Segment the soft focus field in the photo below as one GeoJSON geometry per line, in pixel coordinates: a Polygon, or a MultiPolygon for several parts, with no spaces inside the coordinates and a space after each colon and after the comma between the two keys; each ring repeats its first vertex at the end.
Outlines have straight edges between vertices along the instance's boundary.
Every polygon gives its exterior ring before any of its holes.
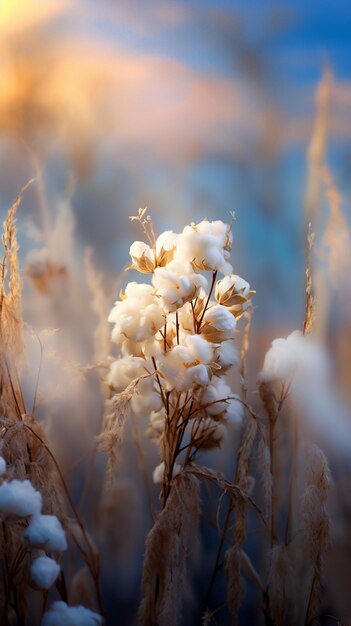
{"type": "Polygon", "coordinates": [[[3,0],[0,4],[0,212],[4,223],[0,298],[0,546],[0,624],[28,626],[134,626],[242,625],[247,626],[351,625],[350,577],[351,573],[351,215],[351,10],[347,2],[258,1],[170,0],[3,0]],[[56,600],[72,607],[46,612],[56,600]],[[128,287],[136,281],[153,287],[128,287]]]}

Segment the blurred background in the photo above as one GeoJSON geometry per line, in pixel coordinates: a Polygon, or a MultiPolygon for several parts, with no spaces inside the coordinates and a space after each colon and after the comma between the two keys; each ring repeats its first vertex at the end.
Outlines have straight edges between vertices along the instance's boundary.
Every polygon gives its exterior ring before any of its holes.
{"type": "MultiPolygon", "coordinates": [[[[2,219],[21,187],[31,178],[36,179],[26,193],[18,214],[21,263],[24,270],[24,319],[39,332],[44,328],[60,329],[48,342],[39,395],[57,401],[39,405],[42,416],[55,418],[50,423],[57,436],[51,439],[65,461],[67,425],[77,436],[75,459],[89,446],[91,431],[82,437],[88,422],[98,433],[102,402],[97,379],[88,373],[88,391],[79,367],[104,359],[110,351],[109,330],[103,322],[123,281],[130,243],[142,235],[128,217],[147,205],[157,229],[181,230],[185,224],[205,218],[229,220],[229,211],[235,211],[233,258],[234,271],[248,280],[257,292],[251,338],[250,367],[252,385],[272,339],[302,327],[305,301],[306,234],[309,221],[316,236],[313,258],[315,289],[318,299],[317,332],[329,347],[338,386],[345,398],[351,391],[350,279],[351,115],[351,7],[348,0],[329,1],[199,0],[1,0],[0,9],[0,207],[2,219]]],[[[139,509],[139,519],[127,542],[117,537],[120,593],[125,624],[131,624],[138,590],[145,528],[150,525],[143,502],[128,488],[136,460],[126,455],[123,480],[119,484],[121,527],[131,527],[130,511],[139,509]]],[[[40,354],[35,340],[29,345],[28,397],[34,388],[40,354]]],[[[83,476],[66,462],[76,493],[82,491],[83,476]]],[[[118,533],[111,517],[100,533],[118,533]]],[[[117,501],[103,509],[114,516],[117,501]]],[[[107,572],[106,589],[112,583],[107,572]]],[[[111,604],[116,591],[111,585],[111,604]]],[[[85,513],[92,518],[91,506],[85,513]]]]}
{"type": "MultiPolygon", "coordinates": [[[[300,324],[303,303],[305,211],[308,176],[307,152],[314,126],[316,88],[326,67],[334,74],[328,98],[327,145],[327,158],[346,203],[350,193],[351,111],[351,11],[349,2],[341,0],[331,8],[329,1],[211,1],[65,0],[3,0],[0,9],[1,56],[0,89],[0,160],[1,209],[4,213],[20,186],[41,170],[49,210],[53,219],[58,205],[70,188],[77,246],[92,246],[96,252],[95,261],[111,281],[125,263],[130,243],[138,235],[127,217],[147,205],[158,227],[180,229],[185,222],[205,217],[227,219],[229,210],[236,211],[233,252],[236,272],[245,275],[254,288],[264,285],[257,293],[256,325],[287,326],[300,324]]],[[[34,189],[21,209],[20,228],[27,237],[44,226],[34,189]]],[[[32,245],[22,240],[23,253],[32,245]]]]}

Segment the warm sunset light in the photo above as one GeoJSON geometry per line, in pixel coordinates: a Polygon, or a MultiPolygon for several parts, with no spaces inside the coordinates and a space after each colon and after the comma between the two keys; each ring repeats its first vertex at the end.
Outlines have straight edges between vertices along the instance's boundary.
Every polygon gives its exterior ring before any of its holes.
{"type": "Polygon", "coordinates": [[[2,226],[0,292],[0,626],[347,626],[351,620],[350,579],[351,323],[351,185],[351,28],[349,3],[254,0],[5,0],[0,1],[0,177],[2,226]]]}

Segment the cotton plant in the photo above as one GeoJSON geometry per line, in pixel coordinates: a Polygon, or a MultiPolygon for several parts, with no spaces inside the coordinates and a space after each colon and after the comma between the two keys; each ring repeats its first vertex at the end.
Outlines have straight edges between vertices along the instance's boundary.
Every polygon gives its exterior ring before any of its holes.
{"type": "Polygon", "coordinates": [[[235,340],[238,320],[249,307],[253,292],[246,281],[234,274],[230,261],[232,242],[231,224],[206,219],[197,224],[187,225],[179,235],[168,230],[157,237],[151,219],[143,208],[133,219],[141,225],[146,241],[136,241],[130,246],[131,268],[143,275],[140,280],[129,282],[112,309],[109,318],[112,325],[112,341],[120,348],[120,355],[110,366],[107,380],[113,392],[122,395],[132,387],[130,406],[135,416],[149,415],[148,435],[159,444],[161,460],[154,473],[154,482],[162,484],[162,502],[166,502],[175,468],[184,468],[195,461],[200,451],[218,447],[230,426],[240,424],[242,417],[242,406],[226,381],[229,370],[239,360],[235,340]]]}
{"type": "Polygon", "coordinates": [[[224,438],[232,433],[234,446],[240,439],[244,402],[231,389],[229,382],[230,371],[239,361],[236,337],[240,318],[249,311],[253,292],[246,281],[234,273],[230,260],[232,244],[232,223],[205,220],[187,225],[179,234],[168,230],[157,236],[150,216],[141,208],[138,215],[130,218],[141,226],[145,241],[136,241],[130,246],[131,268],[141,276],[129,282],[110,312],[109,321],[112,325],[112,340],[119,348],[119,356],[111,362],[106,380],[112,394],[107,404],[103,431],[99,437],[100,449],[108,452],[108,469],[113,472],[125,422],[133,412],[136,425],[139,418],[148,417],[146,434],[157,444],[160,458],[152,473],[152,481],[160,488],[161,512],[147,538],[142,581],[142,600],[139,612],[139,623],[146,626],[152,623],[179,624],[183,594],[182,589],[188,555],[195,540],[200,512],[200,480],[209,480],[230,495],[231,500],[249,497],[244,490],[238,489],[219,472],[200,464],[201,452],[219,448],[224,438]]]}

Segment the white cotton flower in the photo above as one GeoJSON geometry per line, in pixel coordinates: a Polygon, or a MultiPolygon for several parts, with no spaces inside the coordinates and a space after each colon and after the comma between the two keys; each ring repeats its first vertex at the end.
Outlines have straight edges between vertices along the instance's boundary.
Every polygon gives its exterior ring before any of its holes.
{"type": "Polygon", "coordinates": [[[174,258],[182,262],[185,261],[192,262],[196,268],[221,272],[224,274],[230,274],[233,268],[228,261],[232,242],[231,237],[230,227],[219,220],[211,222],[204,220],[197,225],[193,224],[185,227],[180,235],[178,235],[176,249],[174,258]]]}
{"type": "Polygon", "coordinates": [[[202,321],[201,332],[208,340],[216,343],[233,338],[236,327],[236,320],[233,314],[226,307],[219,304],[209,307],[206,311],[202,321]]]}
{"type": "Polygon", "coordinates": [[[225,416],[227,421],[230,425],[235,426],[242,424],[244,417],[245,410],[240,398],[237,394],[233,394],[227,405],[227,408],[225,416]]]}
{"type": "Polygon", "coordinates": [[[7,467],[7,465],[5,460],[1,455],[0,458],[0,476],[6,473],[7,467]]]}
{"type": "Polygon", "coordinates": [[[39,547],[49,551],[63,551],[67,549],[67,543],[65,533],[60,521],[55,515],[46,515],[38,514],[33,516],[28,526],[24,532],[24,536],[32,547],[39,547]]]}
{"type": "Polygon", "coordinates": [[[281,338],[274,340],[264,359],[264,364],[259,376],[259,380],[263,382],[286,381],[291,382],[295,385],[313,380],[315,378],[327,380],[329,371],[329,363],[324,349],[309,335],[305,335],[300,331],[296,330],[285,339],[281,338]]]}
{"type": "Polygon", "coordinates": [[[147,430],[147,435],[152,439],[158,439],[162,434],[165,428],[166,412],[164,406],[158,411],[151,411],[149,423],[147,430]]]}
{"type": "Polygon", "coordinates": [[[99,626],[103,624],[103,618],[98,614],[80,605],[71,607],[62,601],[55,601],[45,614],[41,623],[41,626],[99,626]]]}
{"type": "MultiPolygon", "coordinates": [[[[163,481],[164,474],[165,468],[165,464],[166,463],[162,462],[158,465],[157,465],[153,471],[152,477],[154,485],[162,485],[163,481]]],[[[172,475],[172,477],[173,477],[181,472],[182,468],[179,464],[174,464],[172,475]]]]}
{"type": "Polygon", "coordinates": [[[152,281],[162,306],[166,313],[174,312],[181,307],[187,302],[192,300],[198,295],[201,288],[206,288],[207,284],[207,280],[201,274],[195,273],[191,264],[174,260],[165,266],[156,268],[153,277],[152,281]]]}
{"type": "Polygon", "coordinates": [[[214,376],[209,385],[203,392],[201,396],[201,405],[205,407],[205,410],[208,415],[214,418],[222,415],[230,424],[241,424],[243,417],[243,409],[239,397],[233,393],[229,385],[221,378],[214,376]]]}
{"type": "Polygon", "coordinates": [[[238,320],[248,307],[250,299],[255,292],[251,290],[249,283],[237,275],[232,274],[224,277],[224,278],[217,282],[215,290],[215,296],[218,303],[229,308],[238,320]]]}
{"type": "Polygon", "coordinates": [[[135,241],[130,248],[130,253],[133,263],[132,267],[143,273],[153,273],[156,267],[162,267],[172,260],[175,248],[177,235],[171,231],[166,231],[157,238],[154,248],[144,242],[139,241],[135,241]]]}
{"type": "Polygon", "coordinates": [[[29,480],[19,480],[15,479],[4,483],[0,487],[0,514],[7,515],[26,516],[38,514],[41,511],[42,499],[40,492],[35,489],[29,480]]]}
{"type": "Polygon", "coordinates": [[[115,360],[111,363],[107,378],[108,384],[113,387],[116,392],[119,393],[125,389],[132,381],[142,376],[147,374],[145,367],[146,365],[145,359],[139,357],[135,357],[131,355],[128,355],[115,360]]]}
{"type": "Polygon", "coordinates": [[[32,561],[30,568],[30,573],[31,579],[35,584],[38,588],[47,590],[50,589],[57,579],[59,575],[61,569],[59,564],[53,559],[49,557],[45,556],[40,556],[32,561]]]}
{"type": "Polygon", "coordinates": [[[153,411],[160,411],[162,404],[160,393],[157,389],[154,375],[140,380],[135,390],[131,399],[131,408],[136,416],[141,416],[149,414],[153,411]]]}
{"type": "Polygon", "coordinates": [[[232,395],[231,389],[221,377],[214,376],[208,386],[203,392],[201,396],[201,405],[205,407],[206,413],[211,416],[217,416],[225,413],[227,409],[227,398],[232,395]]]}
{"type": "Polygon", "coordinates": [[[218,347],[216,351],[217,355],[217,363],[222,367],[226,368],[236,364],[239,362],[239,356],[237,347],[234,340],[226,340],[221,343],[218,347]]]}
{"type": "Polygon", "coordinates": [[[150,285],[131,282],[127,286],[121,301],[116,302],[109,316],[108,321],[114,323],[114,327],[112,333],[112,340],[121,346],[126,339],[138,342],[146,340],[154,336],[164,323],[164,315],[159,305],[155,296],[153,287],[150,285]]]}
{"type": "Polygon", "coordinates": [[[213,346],[201,336],[184,334],[182,337],[182,345],[177,345],[158,359],[158,366],[166,382],[166,386],[170,390],[174,388],[178,391],[186,391],[195,386],[205,386],[209,383],[210,377],[208,365],[213,360],[213,346]]]}

